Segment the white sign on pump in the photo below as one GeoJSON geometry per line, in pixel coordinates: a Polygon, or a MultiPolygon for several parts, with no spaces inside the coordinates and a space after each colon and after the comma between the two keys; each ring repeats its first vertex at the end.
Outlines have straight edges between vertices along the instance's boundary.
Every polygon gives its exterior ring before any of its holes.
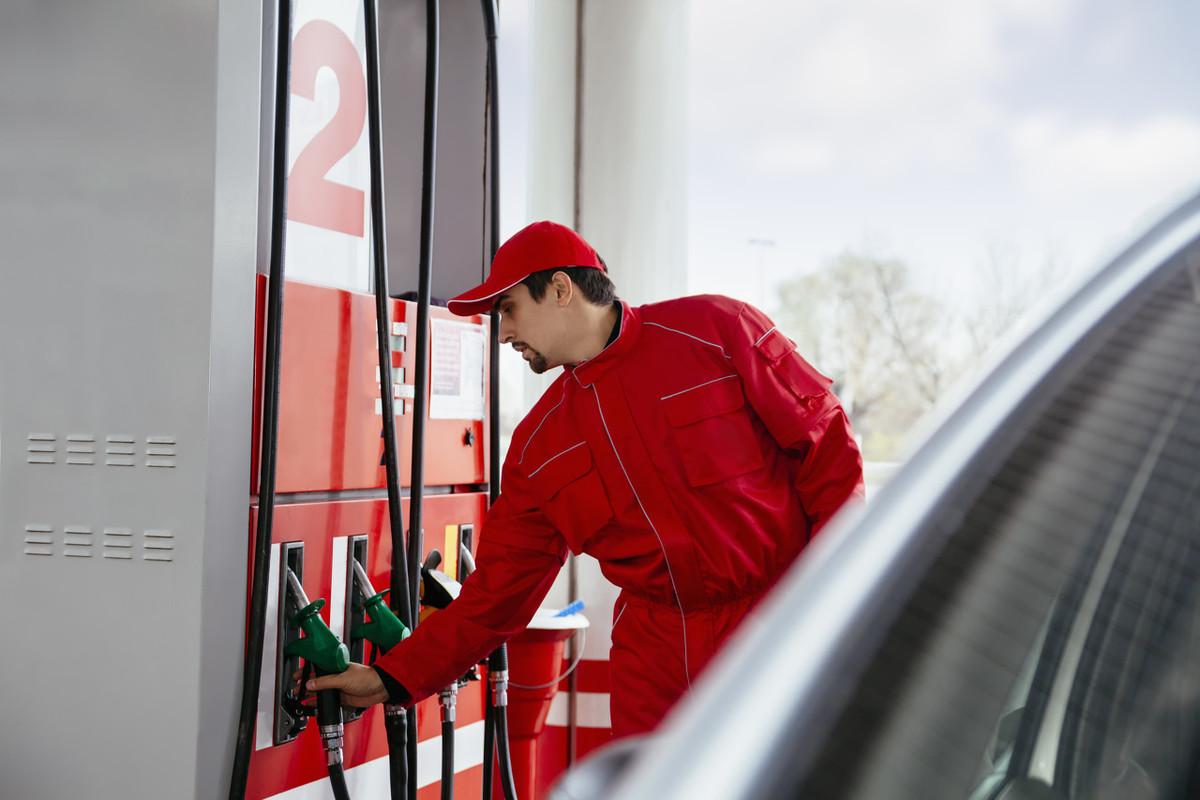
{"type": "Polygon", "coordinates": [[[459,419],[482,420],[484,409],[484,364],[486,339],[483,326],[436,319],[431,321],[430,419],[459,419]]]}
{"type": "Polygon", "coordinates": [[[286,272],[288,278],[362,292],[370,291],[370,170],[363,5],[349,0],[297,0],[294,5],[288,154],[286,272]]]}

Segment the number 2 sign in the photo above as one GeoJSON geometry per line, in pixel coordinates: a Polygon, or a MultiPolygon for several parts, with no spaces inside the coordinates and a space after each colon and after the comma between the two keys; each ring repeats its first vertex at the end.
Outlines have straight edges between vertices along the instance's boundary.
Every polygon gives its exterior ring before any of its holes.
{"type": "Polygon", "coordinates": [[[364,134],[367,110],[362,9],[361,2],[296,1],[292,49],[288,192],[286,268],[290,278],[362,291],[369,290],[369,242],[365,235],[369,196],[369,142],[364,134]]]}

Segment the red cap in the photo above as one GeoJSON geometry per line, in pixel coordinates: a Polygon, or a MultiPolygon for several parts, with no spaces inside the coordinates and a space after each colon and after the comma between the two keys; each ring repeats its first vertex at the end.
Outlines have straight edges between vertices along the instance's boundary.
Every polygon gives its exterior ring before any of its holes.
{"type": "Polygon", "coordinates": [[[529,225],[512,236],[497,251],[487,278],[482,284],[449,300],[447,304],[450,311],[458,316],[468,316],[489,312],[496,296],[519,283],[530,274],[543,270],[572,267],[594,268],[606,272],[605,267],[594,249],[571,228],[549,221],[539,221],[529,225]]]}

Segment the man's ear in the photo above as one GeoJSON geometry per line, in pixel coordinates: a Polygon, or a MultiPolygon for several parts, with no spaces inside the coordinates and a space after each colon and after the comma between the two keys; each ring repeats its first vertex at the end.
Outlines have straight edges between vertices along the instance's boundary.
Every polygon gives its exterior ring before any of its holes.
{"type": "Polygon", "coordinates": [[[561,306],[567,305],[573,297],[574,285],[565,272],[558,271],[552,277],[551,282],[554,292],[554,296],[557,304],[561,306]]]}

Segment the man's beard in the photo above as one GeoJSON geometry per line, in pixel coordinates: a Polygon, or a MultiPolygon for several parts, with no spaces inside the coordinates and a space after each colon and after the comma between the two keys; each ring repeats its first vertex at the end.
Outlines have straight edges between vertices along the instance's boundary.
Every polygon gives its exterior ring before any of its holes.
{"type": "Polygon", "coordinates": [[[550,368],[547,361],[544,356],[523,342],[515,342],[514,347],[519,345],[521,354],[529,353],[530,357],[526,360],[531,370],[536,374],[541,374],[545,372],[550,368]]]}
{"type": "Polygon", "coordinates": [[[535,374],[542,374],[548,370],[549,366],[544,356],[536,351],[530,351],[532,354],[528,362],[531,369],[535,374]]]}

